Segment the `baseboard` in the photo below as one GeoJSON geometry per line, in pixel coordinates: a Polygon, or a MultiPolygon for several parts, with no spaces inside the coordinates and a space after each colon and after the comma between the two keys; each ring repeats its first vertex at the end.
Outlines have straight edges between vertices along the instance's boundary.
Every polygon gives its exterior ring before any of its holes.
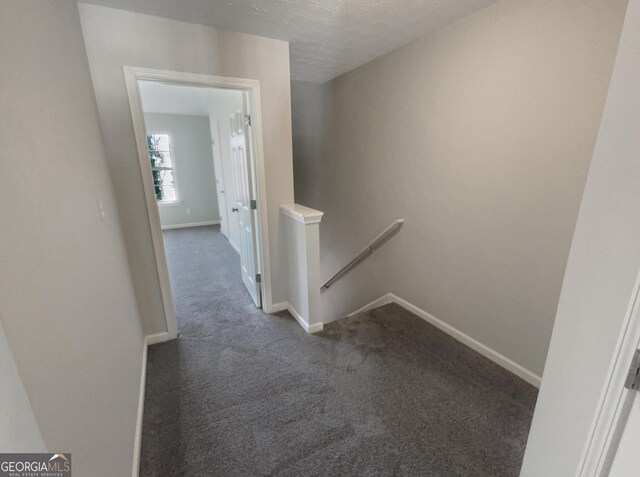
{"type": "Polygon", "coordinates": [[[275,313],[286,310],[290,313],[309,335],[315,333],[322,331],[323,327],[323,323],[317,323],[310,326],[304,319],[290,303],[286,302],[279,302],[281,303],[272,304],[270,311],[267,313],[275,313]]]}
{"type": "Polygon", "coordinates": [[[148,346],[147,337],[145,337],[143,348],[141,372],[139,394],[135,436],[134,439],[134,449],[133,462],[132,477],[139,477],[142,430],[146,381],[147,353],[148,346]]]}
{"type": "Polygon", "coordinates": [[[230,239],[228,239],[229,244],[230,244],[235,251],[240,255],[240,250],[236,244],[230,239]]]}
{"type": "Polygon", "coordinates": [[[162,225],[162,230],[166,230],[183,228],[196,227],[212,225],[220,225],[220,220],[215,220],[213,221],[208,221],[191,223],[179,224],[166,225],[162,225]]]}
{"type": "Polygon", "coordinates": [[[240,251],[238,246],[231,240],[230,235],[223,233],[221,231],[222,235],[224,235],[228,242],[236,252],[240,255],[240,251]]]}
{"type": "Polygon", "coordinates": [[[266,313],[271,314],[280,312],[288,309],[289,304],[286,302],[280,302],[271,305],[270,309],[266,310],[265,309],[266,313]]]}
{"type": "Polygon", "coordinates": [[[287,309],[296,320],[303,328],[309,334],[316,333],[322,331],[323,327],[323,323],[317,323],[310,326],[304,319],[297,311],[294,307],[287,303],[287,309]]]}
{"type": "Polygon", "coordinates": [[[373,309],[383,306],[390,303],[394,301],[394,296],[390,293],[388,293],[378,298],[369,303],[346,316],[350,317],[360,313],[366,312],[373,309]]]}
{"type": "Polygon", "coordinates": [[[151,345],[163,342],[168,341],[171,339],[169,332],[159,332],[161,333],[150,334],[152,335],[147,335],[145,338],[145,342],[147,345],[151,345]]]}
{"type": "Polygon", "coordinates": [[[352,316],[393,302],[401,306],[457,340],[472,349],[511,372],[535,387],[539,388],[542,378],[536,374],[503,355],[480,342],[454,327],[437,318],[431,314],[392,293],[388,293],[348,315],[352,316]]]}
{"type": "Polygon", "coordinates": [[[132,472],[132,477],[139,477],[140,457],[143,419],[144,411],[144,406],[146,383],[146,372],[147,364],[148,346],[171,339],[168,332],[162,332],[145,336],[143,345],[143,349],[139,392],[138,407],[136,419],[136,427],[134,439],[133,465],[132,472]]]}

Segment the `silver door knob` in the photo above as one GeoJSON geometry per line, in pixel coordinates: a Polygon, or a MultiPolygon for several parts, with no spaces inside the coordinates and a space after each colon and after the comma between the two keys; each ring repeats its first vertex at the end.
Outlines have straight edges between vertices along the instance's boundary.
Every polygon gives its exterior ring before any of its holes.
{"type": "Polygon", "coordinates": [[[238,212],[238,208],[232,208],[231,210],[232,212],[236,212],[237,213],[238,212]]]}

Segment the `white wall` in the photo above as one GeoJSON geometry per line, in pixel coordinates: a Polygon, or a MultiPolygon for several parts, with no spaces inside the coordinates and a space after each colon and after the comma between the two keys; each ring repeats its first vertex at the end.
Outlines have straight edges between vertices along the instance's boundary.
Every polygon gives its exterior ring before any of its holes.
{"type": "Polygon", "coordinates": [[[2,381],[2,393],[0,393],[0,453],[7,453],[46,452],[46,448],[37,422],[34,415],[30,402],[8,343],[1,322],[0,324],[0,374],[2,381]]]}
{"type": "Polygon", "coordinates": [[[297,204],[286,204],[281,206],[282,220],[282,234],[289,252],[287,256],[288,298],[287,308],[307,332],[313,333],[322,330],[322,314],[320,298],[319,255],[319,226],[323,213],[297,204]]]}
{"type": "Polygon", "coordinates": [[[123,65],[205,74],[211,74],[259,80],[261,91],[269,234],[273,301],[281,301],[286,295],[286,286],[282,275],[281,244],[279,240],[279,204],[293,202],[293,183],[291,137],[291,115],[288,43],[240,33],[216,30],[206,26],[175,21],[163,18],[90,5],[81,4],[80,9],[83,28],[109,162],[125,232],[125,238],[146,332],[151,333],[166,330],[166,325],[154,259],[150,230],[142,187],[133,127],[123,73],[123,65]]]}
{"type": "Polygon", "coordinates": [[[640,80],[640,0],[630,0],[617,58],[578,218],[553,331],[545,373],[537,403],[521,475],[526,477],[575,475],[587,442],[623,326],[640,269],[640,144],[640,96],[637,91],[640,80]]]}
{"type": "MultiPolygon", "coordinates": [[[[0,319],[47,449],[73,453],[74,475],[117,476],[131,475],[143,348],[143,335],[106,160],[77,7],[75,1],[6,0],[0,3],[0,85],[0,143],[2,147],[0,201],[0,319]],[[102,199],[106,216],[102,222],[98,210],[97,198],[102,199]]],[[[23,451],[41,450],[37,443],[23,451]]],[[[3,373],[2,394],[8,384],[3,373]]]]}
{"type": "Polygon", "coordinates": [[[159,204],[159,213],[162,226],[179,226],[184,224],[220,221],[216,190],[216,179],[214,170],[209,118],[205,116],[145,113],[145,123],[148,133],[168,133],[171,137],[175,170],[175,179],[179,195],[179,204],[159,204]]]}
{"type": "Polygon", "coordinates": [[[323,306],[337,319],[387,292],[391,291],[535,373],[542,373],[574,226],[599,123],[627,0],[596,2],[588,0],[502,0],[439,31],[320,86],[293,83],[296,202],[325,211],[321,232],[322,278],[328,278],[397,217],[407,219],[401,231],[366,263],[323,293],[323,306]]]}

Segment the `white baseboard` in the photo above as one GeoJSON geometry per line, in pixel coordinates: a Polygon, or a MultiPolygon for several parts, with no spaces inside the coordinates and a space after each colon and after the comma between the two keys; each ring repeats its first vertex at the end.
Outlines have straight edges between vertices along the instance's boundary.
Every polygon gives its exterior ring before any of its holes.
{"type": "Polygon", "coordinates": [[[378,298],[362,307],[351,313],[346,317],[350,317],[355,315],[361,313],[383,306],[390,303],[394,301],[392,293],[388,293],[378,298]]]}
{"type": "Polygon", "coordinates": [[[236,252],[240,255],[240,251],[238,246],[231,240],[230,235],[231,234],[227,234],[221,231],[222,235],[226,238],[228,242],[236,252]]]}
{"type": "Polygon", "coordinates": [[[213,221],[209,221],[190,223],[179,224],[163,225],[161,226],[162,230],[176,229],[183,228],[196,227],[212,225],[219,225],[221,220],[215,220],[213,221]]]}
{"type": "Polygon", "coordinates": [[[296,320],[305,330],[308,334],[312,334],[323,330],[323,323],[317,323],[310,326],[303,318],[295,309],[295,308],[288,303],[287,309],[296,320]]]}
{"type": "Polygon", "coordinates": [[[161,332],[159,333],[152,334],[146,336],[145,341],[146,345],[151,345],[167,341],[171,339],[169,332],[161,332]]]}
{"type": "Polygon", "coordinates": [[[138,405],[136,420],[136,427],[134,439],[134,447],[133,460],[132,477],[139,477],[140,457],[143,419],[146,384],[146,372],[147,364],[148,346],[154,344],[169,340],[170,336],[168,332],[163,332],[145,336],[144,340],[143,349],[140,383],[138,405]]]}
{"type": "Polygon", "coordinates": [[[290,303],[286,302],[280,302],[272,305],[268,313],[276,313],[281,311],[288,310],[289,312],[303,328],[308,334],[316,333],[322,331],[323,327],[323,323],[317,323],[310,326],[304,319],[290,303]]]}
{"type": "Polygon", "coordinates": [[[142,360],[140,383],[136,428],[134,442],[134,449],[133,462],[132,477],[139,477],[140,460],[142,429],[144,409],[145,390],[146,384],[147,351],[148,347],[147,337],[145,337],[143,349],[142,360]]]}
{"type": "Polygon", "coordinates": [[[348,315],[352,316],[393,302],[401,306],[472,349],[521,378],[530,384],[538,388],[540,387],[541,377],[510,359],[480,342],[470,336],[405,300],[392,293],[388,293],[348,315]]]}
{"type": "Polygon", "coordinates": [[[266,310],[265,309],[266,313],[271,314],[286,310],[288,309],[288,303],[286,302],[280,302],[271,305],[270,309],[266,310]]]}
{"type": "Polygon", "coordinates": [[[228,241],[229,243],[236,252],[240,255],[240,250],[236,244],[230,239],[228,237],[228,241]]]}

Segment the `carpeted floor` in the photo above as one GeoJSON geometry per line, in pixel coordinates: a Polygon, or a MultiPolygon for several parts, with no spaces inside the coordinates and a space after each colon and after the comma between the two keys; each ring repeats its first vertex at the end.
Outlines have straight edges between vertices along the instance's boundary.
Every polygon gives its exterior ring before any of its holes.
{"type": "Polygon", "coordinates": [[[309,336],[288,314],[268,316],[254,306],[240,281],[238,257],[216,226],[165,231],[165,243],[178,319],[179,339],[149,348],[140,476],[149,476],[492,476],[518,476],[536,397],[537,390],[395,304],[331,324],[321,334],[309,336]]]}

